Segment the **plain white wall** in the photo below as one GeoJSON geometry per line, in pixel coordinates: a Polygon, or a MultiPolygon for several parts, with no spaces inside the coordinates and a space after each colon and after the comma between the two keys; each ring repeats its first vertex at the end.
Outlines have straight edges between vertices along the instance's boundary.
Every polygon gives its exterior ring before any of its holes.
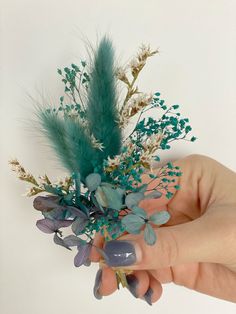
{"type": "Polygon", "coordinates": [[[176,144],[166,157],[171,159],[193,153],[206,154],[220,161],[236,171],[236,149],[235,140],[236,126],[235,77],[236,63],[235,59],[236,47],[235,34],[236,2],[229,0],[175,0],[127,1],[38,0],[1,0],[0,66],[1,106],[0,125],[1,147],[1,164],[0,255],[0,313],[5,314],[51,314],[94,313],[113,314],[134,312],[138,314],[151,313],[166,313],[196,314],[221,313],[232,314],[236,312],[235,304],[219,300],[172,285],[165,286],[161,300],[151,308],[142,301],[136,300],[125,290],[99,301],[95,300],[92,294],[92,289],[97,265],[90,268],[76,269],[73,265],[73,254],[53,244],[50,236],[40,233],[35,226],[35,221],[41,216],[32,209],[32,200],[22,196],[26,188],[10,171],[7,164],[8,158],[17,157],[34,174],[48,173],[52,177],[63,176],[63,170],[56,165],[50,152],[45,148],[28,122],[32,117],[32,103],[26,93],[38,98],[42,91],[56,101],[63,91],[63,87],[56,72],[56,68],[65,66],[86,56],[83,40],[86,36],[93,44],[98,37],[107,32],[113,37],[119,60],[125,62],[135,53],[141,42],[150,43],[153,48],[160,47],[161,54],[150,61],[140,80],[140,86],[146,91],[160,91],[168,103],[182,103],[182,112],[189,117],[198,141],[193,144],[186,142],[176,144]]]}

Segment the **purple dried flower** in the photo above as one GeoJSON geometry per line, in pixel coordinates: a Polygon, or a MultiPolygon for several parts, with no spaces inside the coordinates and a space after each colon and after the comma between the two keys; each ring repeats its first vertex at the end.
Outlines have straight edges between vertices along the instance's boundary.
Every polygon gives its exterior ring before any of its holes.
{"type": "Polygon", "coordinates": [[[73,221],[71,220],[54,220],[47,218],[39,220],[36,223],[36,225],[42,232],[47,233],[52,233],[57,232],[60,228],[67,227],[71,225],[73,221]]]}
{"type": "Polygon", "coordinates": [[[86,244],[78,246],[78,252],[75,257],[74,260],[74,265],[77,267],[79,267],[84,264],[88,264],[89,257],[92,246],[91,243],[86,243],[86,244]]]}
{"type": "Polygon", "coordinates": [[[53,196],[49,195],[51,196],[38,196],[34,199],[33,203],[33,207],[37,210],[44,212],[45,211],[47,212],[52,210],[55,209],[59,209],[63,210],[64,208],[64,207],[58,204],[60,198],[57,196],[53,196]]]}

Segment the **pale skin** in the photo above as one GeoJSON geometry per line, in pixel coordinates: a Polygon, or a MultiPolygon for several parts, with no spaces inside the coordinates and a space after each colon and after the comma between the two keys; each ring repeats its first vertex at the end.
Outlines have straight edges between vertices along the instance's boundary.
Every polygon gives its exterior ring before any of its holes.
{"type": "MultiPolygon", "coordinates": [[[[125,240],[134,241],[137,253],[137,262],[133,265],[128,267],[138,279],[137,295],[141,298],[150,286],[153,291],[152,302],[156,302],[161,297],[162,291],[162,284],[172,282],[211,296],[230,301],[236,303],[236,173],[211,158],[200,155],[191,155],[173,163],[180,166],[183,175],[179,178],[180,190],[175,192],[174,196],[170,201],[163,196],[159,199],[142,201],[140,204],[147,212],[152,213],[153,211],[167,209],[171,215],[169,222],[162,227],[156,229],[157,241],[154,246],[146,246],[142,235],[124,235],[118,240],[125,240]]],[[[103,266],[102,282],[99,290],[100,294],[105,296],[114,293],[117,289],[116,279],[114,270],[106,266],[103,266]]],[[[93,248],[91,255],[92,261],[98,262],[101,258],[93,248]]],[[[103,245],[103,237],[97,236],[94,243],[99,246],[103,245]]],[[[143,182],[148,181],[148,177],[144,177],[143,182]]],[[[150,186],[156,185],[153,181],[150,186]]]]}

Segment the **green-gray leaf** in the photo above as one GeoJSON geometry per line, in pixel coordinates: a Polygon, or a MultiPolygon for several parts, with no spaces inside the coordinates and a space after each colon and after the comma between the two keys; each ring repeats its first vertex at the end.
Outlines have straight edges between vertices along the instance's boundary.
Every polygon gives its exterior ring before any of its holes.
{"type": "Polygon", "coordinates": [[[146,190],[148,186],[148,184],[144,184],[140,186],[136,189],[136,192],[140,192],[144,193],[146,190]]]}
{"type": "Polygon", "coordinates": [[[71,250],[68,244],[67,246],[67,242],[66,244],[63,239],[56,234],[58,233],[55,233],[53,239],[55,244],[62,246],[69,250],[71,250]]]}
{"type": "Polygon", "coordinates": [[[140,192],[135,192],[137,193],[130,193],[126,196],[125,201],[126,206],[131,209],[133,206],[137,206],[139,203],[144,197],[144,193],[140,192]]]}
{"type": "Polygon", "coordinates": [[[166,223],[170,218],[170,214],[166,211],[162,210],[164,211],[161,211],[150,216],[149,219],[151,222],[157,225],[161,225],[166,223]]]}
{"type": "Polygon", "coordinates": [[[101,186],[98,186],[97,191],[96,189],[95,196],[97,201],[100,205],[104,207],[108,207],[108,201],[104,192],[101,186]]]}
{"type": "Polygon", "coordinates": [[[95,191],[97,188],[101,183],[101,176],[97,173],[92,173],[88,175],[85,179],[85,183],[89,190],[90,191],[95,191]]]}
{"type": "Polygon", "coordinates": [[[125,228],[127,232],[135,234],[139,234],[141,229],[145,222],[144,223],[144,219],[136,215],[132,214],[128,214],[122,219],[122,223],[125,228]]]}
{"type": "Polygon", "coordinates": [[[147,217],[147,214],[144,209],[141,208],[137,206],[133,206],[132,209],[132,213],[141,217],[144,219],[148,218],[147,217]]]}
{"type": "Polygon", "coordinates": [[[146,225],[144,231],[144,238],[145,242],[149,245],[154,245],[156,241],[157,237],[156,238],[156,234],[152,227],[149,223],[146,223],[146,225]]]}
{"type": "Polygon", "coordinates": [[[122,208],[123,202],[122,203],[124,191],[125,190],[113,188],[113,186],[109,184],[105,184],[100,186],[99,186],[97,190],[96,191],[96,196],[97,200],[101,206],[106,207],[117,210],[119,210],[122,208]]]}
{"type": "Polygon", "coordinates": [[[74,233],[74,234],[78,235],[82,233],[85,228],[88,224],[89,220],[88,219],[84,219],[79,217],[77,218],[76,218],[72,225],[72,230],[74,233]]]}

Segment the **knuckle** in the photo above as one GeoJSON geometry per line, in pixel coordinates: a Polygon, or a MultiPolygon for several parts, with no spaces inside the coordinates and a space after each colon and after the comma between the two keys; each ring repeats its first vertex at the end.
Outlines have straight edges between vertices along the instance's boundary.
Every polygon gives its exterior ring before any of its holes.
{"type": "MultiPolygon", "coordinates": [[[[163,231],[165,232],[160,232],[159,238],[160,244],[160,248],[162,256],[161,260],[160,261],[162,265],[159,266],[163,267],[167,267],[175,265],[178,259],[179,253],[179,246],[174,233],[170,228],[167,229],[163,231]]],[[[164,226],[163,229],[165,228],[164,226]]]]}

